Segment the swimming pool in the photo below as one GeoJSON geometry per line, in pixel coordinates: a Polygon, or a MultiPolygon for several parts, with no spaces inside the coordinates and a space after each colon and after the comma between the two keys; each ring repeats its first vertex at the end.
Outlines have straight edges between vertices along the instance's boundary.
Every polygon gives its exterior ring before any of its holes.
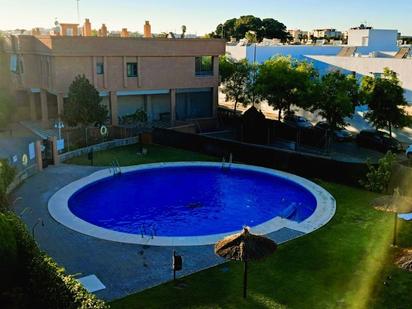
{"type": "Polygon", "coordinates": [[[75,230],[95,237],[122,242],[158,245],[196,245],[213,243],[224,236],[240,230],[245,226],[250,226],[253,231],[265,234],[287,227],[306,233],[326,223],[332,217],[335,210],[334,199],[324,189],[305,179],[289,174],[261,167],[233,164],[228,168],[223,169],[220,163],[199,162],[189,163],[176,163],[152,164],[123,168],[123,175],[111,176],[108,170],[103,170],[70,184],[55,194],[49,201],[49,213],[59,222],[75,230]]]}

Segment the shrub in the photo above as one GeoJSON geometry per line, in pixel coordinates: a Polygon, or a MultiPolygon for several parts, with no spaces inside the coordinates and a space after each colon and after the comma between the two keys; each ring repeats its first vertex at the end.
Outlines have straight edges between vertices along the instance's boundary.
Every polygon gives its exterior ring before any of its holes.
{"type": "Polygon", "coordinates": [[[369,170],[366,176],[366,180],[361,180],[360,183],[364,188],[370,191],[380,193],[387,192],[392,173],[392,168],[395,161],[396,157],[393,153],[389,151],[386,155],[379,160],[377,168],[369,162],[371,161],[369,159],[367,163],[369,170]]]}
{"type": "Polygon", "coordinates": [[[69,275],[65,274],[64,269],[60,267],[49,257],[38,248],[35,242],[27,231],[25,226],[20,219],[10,212],[0,213],[0,303],[2,307],[9,308],[107,308],[106,304],[95,296],[84,289],[79,282],[69,275]]]}
{"type": "Polygon", "coordinates": [[[32,294],[31,296],[33,308],[84,308],[107,308],[104,302],[100,300],[94,295],[86,291],[78,281],[71,276],[65,274],[64,269],[60,267],[49,257],[43,253],[39,253],[33,259],[29,269],[30,275],[29,285],[31,288],[32,294]]]}
{"type": "Polygon", "coordinates": [[[8,206],[7,190],[10,185],[13,181],[16,175],[16,169],[11,166],[10,165],[7,160],[0,160],[0,209],[6,209],[8,206]]]}

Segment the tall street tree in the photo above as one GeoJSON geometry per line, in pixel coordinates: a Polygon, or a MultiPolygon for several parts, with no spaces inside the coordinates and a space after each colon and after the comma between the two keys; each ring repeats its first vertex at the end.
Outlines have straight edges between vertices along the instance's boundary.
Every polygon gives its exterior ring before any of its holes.
{"type": "Polygon", "coordinates": [[[278,110],[278,118],[280,121],[283,111],[291,112],[291,106],[305,106],[310,95],[312,86],[317,73],[311,64],[293,59],[290,57],[278,56],[265,61],[260,67],[256,82],[256,89],[259,94],[274,110],[278,110]]]}
{"type": "Polygon", "coordinates": [[[348,117],[352,117],[359,102],[359,87],[356,78],[352,75],[346,75],[338,71],[334,71],[322,76],[318,83],[315,84],[313,91],[314,96],[311,104],[310,109],[313,112],[317,111],[328,123],[332,131],[338,128],[338,127],[346,125],[345,118],[348,117]]]}
{"type": "Polygon", "coordinates": [[[249,92],[253,90],[253,87],[249,84],[253,81],[251,72],[252,74],[251,66],[246,59],[242,59],[244,60],[238,61],[232,60],[232,67],[230,70],[231,74],[227,76],[222,84],[222,91],[226,97],[226,101],[234,101],[234,111],[236,114],[238,103],[241,103],[246,106],[247,104],[251,103],[251,96],[249,92]]]}
{"type": "Polygon", "coordinates": [[[404,92],[396,73],[388,68],[384,68],[383,76],[379,77],[364,76],[361,86],[363,103],[369,105],[369,110],[366,115],[367,119],[372,122],[377,129],[388,129],[391,136],[393,128],[401,128],[408,125],[409,119],[403,107],[408,105],[404,96],[404,92]]]}
{"type": "Polygon", "coordinates": [[[66,103],[65,103],[63,119],[71,126],[76,126],[78,125],[85,126],[96,123],[104,123],[108,114],[107,108],[101,104],[102,98],[98,95],[100,94],[84,75],[78,75],[69,87],[68,99],[66,103]]]}
{"type": "Polygon", "coordinates": [[[235,61],[229,54],[225,54],[225,55],[219,57],[219,69],[220,79],[220,83],[224,83],[234,72],[235,70],[235,61]]]}

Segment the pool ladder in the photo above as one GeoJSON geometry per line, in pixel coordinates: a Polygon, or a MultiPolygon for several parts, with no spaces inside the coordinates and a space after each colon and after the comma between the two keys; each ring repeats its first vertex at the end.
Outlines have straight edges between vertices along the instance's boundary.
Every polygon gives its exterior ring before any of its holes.
{"type": "MultiPolygon", "coordinates": [[[[155,239],[154,238],[156,235],[156,228],[155,224],[151,224],[149,229],[150,231],[150,235],[151,239],[155,239]]],[[[143,239],[146,234],[147,236],[146,230],[146,226],[143,224],[139,226],[141,236],[143,239]]]]}
{"type": "Polygon", "coordinates": [[[122,174],[121,168],[118,161],[117,160],[113,160],[111,164],[111,167],[109,169],[111,174],[112,172],[113,176],[120,175],[122,174]]]}
{"type": "Polygon", "coordinates": [[[233,156],[231,152],[229,156],[229,162],[228,160],[227,165],[225,165],[226,163],[225,157],[223,157],[222,162],[221,169],[224,170],[226,169],[229,170],[232,164],[233,158],[233,156]]]}

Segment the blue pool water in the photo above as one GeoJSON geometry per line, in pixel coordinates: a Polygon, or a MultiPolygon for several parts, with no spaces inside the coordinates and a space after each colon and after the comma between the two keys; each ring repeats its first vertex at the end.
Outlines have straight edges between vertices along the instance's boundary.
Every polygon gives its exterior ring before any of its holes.
{"type": "Polygon", "coordinates": [[[114,177],[107,178],[88,185],[70,197],[69,208],[74,215],[94,225],[117,231],[135,234],[152,234],[154,229],[156,236],[197,236],[224,233],[239,230],[245,225],[253,227],[278,216],[299,222],[309,217],[316,209],[316,199],[309,191],[299,184],[271,174],[235,167],[224,171],[218,166],[177,166],[139,170],[114,177]]]}

